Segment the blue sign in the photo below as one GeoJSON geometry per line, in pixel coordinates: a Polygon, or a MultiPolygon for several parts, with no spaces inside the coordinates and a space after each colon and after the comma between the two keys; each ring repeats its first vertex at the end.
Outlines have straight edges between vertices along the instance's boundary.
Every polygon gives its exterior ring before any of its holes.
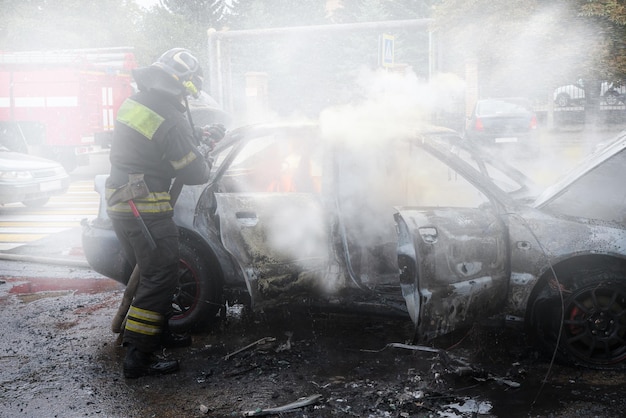
{"type": "Polygon", "coordinates": [[[388,67],[394,65],[394,42],[395,36],[387,34],[383,34],[381,38],[381,46],[380,51],[381,55],[381,59],[380,61],[383,67],[388,67]]]}

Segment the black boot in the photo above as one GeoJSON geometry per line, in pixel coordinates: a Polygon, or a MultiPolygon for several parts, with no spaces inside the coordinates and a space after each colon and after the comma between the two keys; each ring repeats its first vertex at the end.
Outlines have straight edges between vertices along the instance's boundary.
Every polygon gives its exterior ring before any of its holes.
{"type": "Polygon", "coordinates": [[[152,353],[141,352],[132,345],[128,347],[123,367],[125,378],[136,378],[144,376],[157,375],[172,373],[179,370],[179,364],[177,360],[164,360],[160,359],[152,353]]]}
{"type": "Polygon", "coordinates": [[[161,342],[162,347],[167,348],[176,348],[187,347],[192,344],[192,339],[190,335],[184,334],[176,334],[168,332],[165,332],[162,337],[161,342]]]}

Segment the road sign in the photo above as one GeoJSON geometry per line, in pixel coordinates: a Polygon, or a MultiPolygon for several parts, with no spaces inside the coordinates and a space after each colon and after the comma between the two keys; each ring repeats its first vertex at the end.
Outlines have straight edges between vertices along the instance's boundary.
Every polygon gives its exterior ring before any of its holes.
{"type": "Polygon", "coordinates": [[[395,36],[387,34],[382,34],[380,38],[379,46],[380,60],[380,65],[386,68],[393,66],[394,62],[394,44],[395,36]]]}

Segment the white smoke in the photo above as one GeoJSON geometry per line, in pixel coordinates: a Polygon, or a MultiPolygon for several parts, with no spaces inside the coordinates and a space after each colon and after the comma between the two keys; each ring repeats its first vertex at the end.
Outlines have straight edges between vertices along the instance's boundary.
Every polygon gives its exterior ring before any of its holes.
{"type": "Polygon", "coordinates": [[[364,97],[361,102],[331,107],[321,112],[320,121],[323,135],[328,138],[339,138],[357,141],[356,147],[373,142],[383,142],[429,121],[431,116],[438,111],[447,110],[464,94],[465,82],[454,74],[441,74],[434,76],[430,82],[423,82],[409,69],[403,74],[381,70],[374,71],[364,68],[360,73],[357,80],[364,97]]]}

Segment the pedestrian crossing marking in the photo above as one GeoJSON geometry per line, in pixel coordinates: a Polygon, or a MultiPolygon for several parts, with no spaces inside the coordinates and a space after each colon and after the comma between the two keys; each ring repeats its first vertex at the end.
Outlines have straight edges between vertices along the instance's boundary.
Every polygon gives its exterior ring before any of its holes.
{"type": "Polygon", "coordinates": [[[51,197],[48,203],[40,208],[30,208],[20,203],[0,205],[0,251],[6,251],[44,238],[49,234],[59,233],[71,229],[80,227],[82,219],[96,217],[100,203],[98,194],[94,189],[93,180],[73,181],[65,194],[51,197]]]}

